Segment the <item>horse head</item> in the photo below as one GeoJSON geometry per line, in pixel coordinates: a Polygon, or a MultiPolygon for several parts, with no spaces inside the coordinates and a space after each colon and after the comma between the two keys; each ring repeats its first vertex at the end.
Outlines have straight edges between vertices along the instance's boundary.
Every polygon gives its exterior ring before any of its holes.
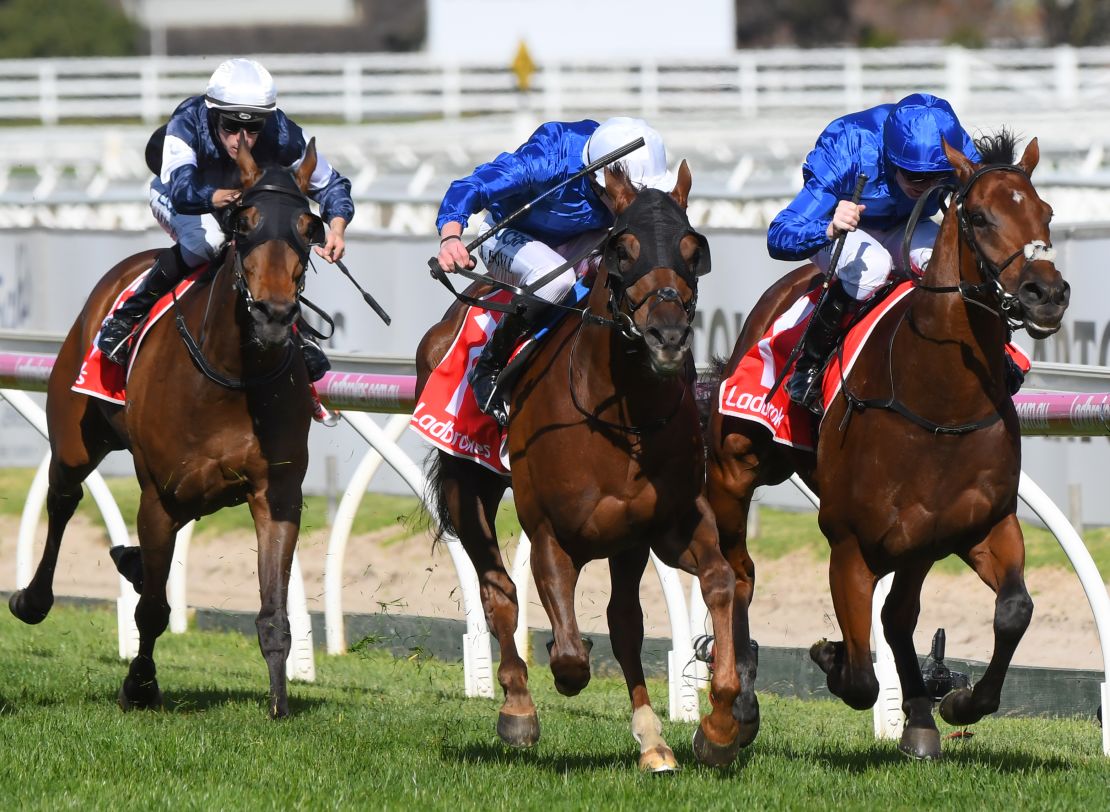
{"type": "Polygon", "coordinates": [[[622,325],[624,334],[634,340],[642,341],[654,370],[661,375],[674,375],[685,368],[692,340],[692,322],[696,306],[698,277],[710,271],[710,254],[706,238],[692,229],[685,212],[692,176],[684,160],[680,167],[675,188],[669,193],[649,188],[638,191],[619,168],[605,171],[606,191],[613,203],[616,220],[602,252],[610,294],[610,311],[622,325]]]}
{"type": "Polygon", "coordinates": [[[1001,309],[1013,328],[1024,326],[1032,338],[1043,339],[1058,331],[1070,298],[1070,288],[1054,264],[1055,255],[1049,232],[1052,210],[1038,195],[1031,182],[1031,175],[1039,160],[1039,149],[1035,137],[1027,146],[1020,160],[1013,164],[1014,138],[1012,134],[1004,130],[1000,134],[977,140],[984,162],[976,165],[945,142],[943,146],[960,187],[953,197],[961,238],[974,254],[981,283],[994,286],[1001,301],[1001,309]]]}
{"type": "Polygon", "coordinates": [[[303,159],[294,170],[278,166],[261,169],[255,162],[242,136],[237,156],[243,187],[242,200],[229,216],[235,268],[235,285],[252,318],[254,339],[264,346],[280,345],[289,340],[292,325],[300,312],[299,298],[304,286],[304,276],[311,246],[324,242],[324,227],[321,219],[311,211],[306,192],[317,161],[314,139],[309,142],[303,159]]]}

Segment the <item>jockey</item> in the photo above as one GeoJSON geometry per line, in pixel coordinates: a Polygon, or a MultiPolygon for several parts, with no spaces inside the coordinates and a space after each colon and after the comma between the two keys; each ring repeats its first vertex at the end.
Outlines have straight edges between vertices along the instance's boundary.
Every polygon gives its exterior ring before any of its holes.
{"type": "MultiPolygon", "coordinates": [[[[676,181],[668,168],[662,137],[642,119],[615,116],[600,124],[591,120],[543,123],[514,153],[504,153],[448,186],[435,225],[440,236],[439,267],[447,272],[476,266],[460,235],[473,214],[485,209],[488,214],[479,229],[481,235],[502,219],[595,160],[642,136],[646,144],[621,160],[632,184],[672,192],[676,181]]],[[[537,203],[524,215],[480,245],[479,253],[489,276],[521,287],[535,281],[596,245],[614,222],[613,206],[604,189],[604,168],[591,177],[584,177],[537,203]]],[[[533,309],[524,314],[507,313],[498,324],[468,377],[479,407],[503,426],[508,423],[505,402],[496,392],[497,380],[519,338],[539,321],[545,308],[533,309]]],[[[570,267],[534,292],[547,302],[558,302],[573,286],[577,277],[575,267],[570,267]]]]}
{"type": "Polygon", "coordinates": [[[774,218],[768,232],[768,253],[777,260],[810,259],[827,275],[835,242],[840,235],[846,238],[835,278],[840,282],[831,286],[814,315],[793,374],[786,388],[791,399],[820,415],[817,381],[821,367],[840,337],[842,316],[885,284],[896,267],[902,274],[921,274],[929,259],[939,228],[929,219],[938,211],[940,201],[934,198],[925,205],[910,244],[910,268],[902,268],[901,245],[907,222],[918,199],[933,185],[952,176],[952,169],[943,150],[941,138],[975,162],[982,161],[972,138],[964,130],[947,100],[917,92],[894,104],[881,105],[834,120],[824,129],[803,165],[804,187],[791,204],[774,218]],[[858,205],[850,201],[859,174],[868,176],[858,205]]]}
{"type": "MultiPolygon", "coordinates": [[[[164,141],[159,150],[157,132],[146,150],[152,170],[158,173],[150,184],[150,202],[155,218],[176,244],[160,253],[142,285],[102,325],[96,344],[109,359],[126,366],[130,333],[156,302],[195,268],[220,256],[228,239],[218,219],[225,209],[241,200],[236,160],[241,132],[257,162],[296,166],[304,157],[307,141],[300,127],[276,107],[276,90],[270,73],[254,59],[234,58],[220,64],[210,78],[205,95],[187,98],[176,108],[164,130],[164,141]]],[[[337,173],[318,152],[316,167],[309,181],[309,196],[320,204],[322,219],[330,225],[325,244],[314,251],[332,264],[345,254],[344,232],[354,213],[349,181],[337,173]]],[[[301,331],[297,332],[310,378],[317,381],[330,366],[322,350],[301,331]]]]}

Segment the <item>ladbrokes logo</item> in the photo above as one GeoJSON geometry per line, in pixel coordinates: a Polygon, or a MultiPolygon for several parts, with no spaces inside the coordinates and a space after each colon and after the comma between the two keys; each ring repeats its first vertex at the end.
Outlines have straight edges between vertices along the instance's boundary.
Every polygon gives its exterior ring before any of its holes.
{"type": "Polygon", "coordinates": [[[455,431],[454,422],[450,420],[443,421],[437,420],[433,414],[423,414],[415,422],[427,436],[437,440],[447,446],[465,454],[477,456],[487,460],[491,457],[491,448],[489,444],[479,442],[467,435],[455,431]]]}
{"type": "Polygon", "coordinates": [[[753,413],[767,418],[776,429],[778,428],[784,418],[785,414],[781,409],[773,404],[765,402],[764,395],[753,396],[750,392],[745,392],[737,396],[737,387],[731,387],[726,394],[723,405],[728,408],[753,413]]]}

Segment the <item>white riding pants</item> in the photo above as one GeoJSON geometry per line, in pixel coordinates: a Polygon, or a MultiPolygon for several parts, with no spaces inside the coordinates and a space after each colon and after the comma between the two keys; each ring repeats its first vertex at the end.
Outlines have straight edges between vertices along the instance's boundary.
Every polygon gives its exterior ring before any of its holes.
{"type": "MultiPolygon", "coordinates": [[[[588,231],[557,247],[553,248],[525,233],[511,228],[504,228],[479,246],[478,253],[491,278],[521,287],[530,284],[600,241],[604,232],[600,230],[588,231]]],[[[601,255],[592,253],[537,290],[534,294],[549,302],[559,302],[579,277],[586,273],[592,263],[596,269],[601,255]]],[[[479,228],[479,236],[487,233],[493,223],[487,219],[479,228]]]]}
{"type": "Polygon", "coordinates": [[[224,233],[213,214],[193,215],[177,213],[169,199],[168,190],[158,177],[151,182],[149,192],[150,206],[156,220],[175,242],[180,245],[182,257],[190,268],[195,268],[215,258],[224,247],[226,240],[224,233]]]}
{"type": "MultiPolygon", "coordinates": [[[[864,301],[886,283],[895,269],[906,275],[921,275],[931,256],[939,228],[932,220],[922,220],[915,228],[910,247],[910,269],[902,268],[903,263],[901,246],[905,230],[904,224],[888,230],[867,232],[861,229],[848,233],[839,260],[836,275],[845,291],[858,301],[864,301]]],[[[835,240],[813,256],[812,260],[822,271],[827,273],[835,245],[835,240]]]]}

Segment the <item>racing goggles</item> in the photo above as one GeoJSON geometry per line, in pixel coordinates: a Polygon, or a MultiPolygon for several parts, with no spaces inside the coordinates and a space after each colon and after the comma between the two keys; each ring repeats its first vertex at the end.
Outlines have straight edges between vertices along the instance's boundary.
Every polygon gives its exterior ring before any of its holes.
{"type": "Polygon", "coordinates": [[[266,121],[265,117],[250,116],[249,114],[221,113],[218,117],[220,129],[229,134],[238,134],[241,130],[251,134],[258,134],[263,128],[266,121]]]}
{"type": "Polygon", "coordinates": [[[932,172],[915,172],[899,167],[898,170],[909,185],[915,186],[931,186],[948,178],[952,174],[946,171],[932,172]]]}

